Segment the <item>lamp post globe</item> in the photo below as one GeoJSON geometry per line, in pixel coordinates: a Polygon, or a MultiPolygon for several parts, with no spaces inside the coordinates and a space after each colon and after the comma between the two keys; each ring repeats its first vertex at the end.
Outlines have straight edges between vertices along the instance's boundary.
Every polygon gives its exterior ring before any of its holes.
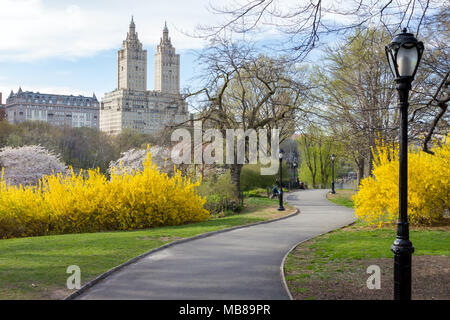
{"type": "Polygon", "coordinates": [[[283,199],[282,180],[282,161],[284,153],[283,149],[280,149],[279,152],[279,206],[278,210],[280,211],[284,211],[285,209],[283,205],[283,199]]]}
{"type": "Polygon", "coordinates": [[[413,80],[417,71],[424,49],[423,43],[415,38],[413,34],[407,32],[405,27],[402,32],[394,37],[390,44],[386,45],[385,49],[390,69],[396,80],[400,78],[407,78],[411,81],[413,80]]]}
{"type": "Polygon", "coordinates": [[[335,191],[335,179],[334,175],[335,165],[335,161],[336,157],[334,153],[331,155],[332,165],[332,186],[331,184],[332,188],[331,193],[333,194],[337,193],[335,191]]]}
{"type": "Polygon", "coordinates": [[[391,248],[394,255],[394,300],[411,300],[411,265],[412,255],[414,248],[409,238],[409,226],[407,214],[407,166],[408,144],[408,95],[424,50],[424,46],[422,42],[418,41],[413,34],[407,32],[406,27],[402,32],[394,37],[390,44],[386,45],[386,53],[389,66],[393,75],[394,75],[399,98],[400,120],[400,139],[399,162],[399,217],[397,225],[397,236],[391,248]]]}

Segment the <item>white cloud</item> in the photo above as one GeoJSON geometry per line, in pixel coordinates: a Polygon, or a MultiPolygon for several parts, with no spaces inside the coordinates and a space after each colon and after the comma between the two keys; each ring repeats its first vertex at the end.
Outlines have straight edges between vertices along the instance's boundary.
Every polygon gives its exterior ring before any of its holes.
{"type": "Polygon", "coordinates": [[[2,0],[0,4],[0,30],[3,30],[1,37],[0,50],[0,60],[10,60],[23,61],[55,56],[70,58],[92,54],[97,51],[108,48],[108,37],[94,37],[88,33],[93,18],[89,12],[83,13],[80,8],[74,5],[67,6],[64,10],[55,10],[44,7],[40,0],[2,0]]]}
{"type": "MultiPolygon", "coordinates": [[[[193,33],[196,25],[216,25],[223,17],[211,13],[207,8],[211,2],[216,5],[224,5],[228,2],[236,4],[235,0],[179,0],[161,1],[135,0],[98,0],[94,1],[78,0],[0,0],[0,61],[27,61],[45,58],[52,58],[56,57],[71,60],[87,56],[91,56],[103,50],[120,48],[122,43],[126,36],[131,15],[135,17],[136,29],[146,49],[157,45],[162,34],[163,25],[166,20],[174,46],[179,50],[201,48],[206,43],[199,39],[190,37],[184,33],[193,33]]],[[[271,36],[274,30],[268,29],[264,34],[271,36]]],[[[264,38],[263,34],[259,34],[259,38],[264,38]]]]}
{"type": "Polygon", "coordinates": [[[137,29],[139,36],[145,47],[156,46],[161,36],[164,21],[167,20],[171,38],[177,49],[186,49],[199,48],[204,44],[201,40],[190,38],[178,30],[193,30],[197,21],[206,22],[213,22],[214,16],[205,9],[207,1],[198,1],[194,2],[181,0],[166,2],[162,4],[151,1],[135,1],[81,2],[76,4],[60,1],[53,5],[40,0],[0,0],[0,61],[28,61],[42,58],[55,57],[70,59],[93,55],[102,50],[113,49],[118,49],[125,38],[131,16],[134,14],[137,29]]]}

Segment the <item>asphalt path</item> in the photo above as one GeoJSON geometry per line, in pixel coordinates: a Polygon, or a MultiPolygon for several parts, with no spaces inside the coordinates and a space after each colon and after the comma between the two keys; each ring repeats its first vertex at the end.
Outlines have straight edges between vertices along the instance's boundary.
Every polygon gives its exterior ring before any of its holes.
{"type": "Polygon", "coordinates": [[[298,243],[349,224],[355,220],[354,210],[335,205],[324,198],[328,190],[307,190],[285,194],[285,201],[300,209],[300,214],[286,219],[225,232],[175,245],[149,255],[113,273],[82,293],[77,299],[166,299],[177,300],[193,299],[220,300],[227,299],[284,300],[289,298],[282,280],[280,269],[283,258],[290,249],[298,243]]]}

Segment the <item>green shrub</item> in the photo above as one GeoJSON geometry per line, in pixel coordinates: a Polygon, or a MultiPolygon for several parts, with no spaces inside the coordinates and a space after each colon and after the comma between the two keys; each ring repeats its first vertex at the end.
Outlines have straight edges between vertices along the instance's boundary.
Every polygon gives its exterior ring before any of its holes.
{"type": "MultiPolygon", "coordinates": [[[[265,190],[267,187],[271,187],[275,184],[279,177],[278,171],[276,175],[261,175],[260,168],[261,170],[261,164],[250,164],[243,166],[241,174],[241,189],[244,191],[248,191],[257,188],[261,188],[265,190]]],[[[288,186],[290,175],[288,169],[283,162],[283,184],[288,186]]]]}
{"type": "Polygon", "coordinates": [[[210,213],[216,215],[222,212],[229,210],[236,212],[240,211],[241,207],[238,200],[234,196],[234,187],[231,182],[230,174],[231,173],[227,172],[219,176],[214,174],[209,177],[207,181],[203,181],[197,189],[198,189],[199,194],[206,198],[206,202],[205,207],[210,213]]]}
{"type": "MultiPolygon", "coordinates": [[[[407,205],[409,222],[416,225],[438,223],[446,220],[450,212],[450,133],[440,146],[436,144],[432,147],[433,155],[412,147],[408,149],[408,180],[407,205]]],[[[387,222],[394,223],[398,220],[399,204],[399,186],[399,148],[397,144],[392,146],[382,141],[378,141],[374,154],[376,155],[372,175],[362,180],[359,191],[353,198],[355,205],[355,213],[358,218],[380,227],[387,222]]]]}
{"type": "Polygon", "coordinates": [[[5,169],[0,173],[0,239],[43,235],[120,230],[131,230],[204,221],[210,218],[209,212],[204,209],[205,199],[198,195],[195,189],[198,185],[183,177],[179,170],[171,177],[158,171],[152,163],[149,154],[143,165],[143,170],[131,174],[127,170],[113,171],[109,180],[99,169],[88,171],[87,178],[82,171],[77,175],[71,170],[64,174],[44,176],[36,186],[10,186],[3,179],[5,169]]]}
{"type": "Polygon", "coordinates": [[[245,197],[267,197],[267,187],[266,189],[262,188],[258,188],[247,191],[244,191],[243,193],[245,197]]]}

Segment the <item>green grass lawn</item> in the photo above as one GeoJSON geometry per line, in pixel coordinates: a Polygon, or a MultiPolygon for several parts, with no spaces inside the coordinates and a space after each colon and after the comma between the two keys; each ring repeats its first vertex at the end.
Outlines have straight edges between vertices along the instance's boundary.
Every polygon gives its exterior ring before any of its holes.
{"type": "MultiPolygon", "coordinates": [[[[356,224],[321,236],[305,244],[312,250],[314,256],[320,259],[325,258],[329,260],[341,259],[346,260],[353,260],[377,258],[391,258],[394,254],[389,250],[396,236],[396,228],[368,229],[364,223],[358,222],[356,224]]],[[[441,255],[450,256],[450,233],[445,227],[419,230],[413,228],[410,232],[410,238],[415,247],[414,255],[441,255]]]]}
{"type": "MultiPolygon", "coordinates": [[[[0,240],[0,299],[61,299],[72,292],[65,288],[67,276],[66,270],[69,265],[78,265],[81,270],[82,284],[104,272],[134,257],[172,241],[212,231],[271,219],[280,216],[280,212],[276,211],[278,201],[265,198],[248,198],[246,202],[246,206],[242,213],[221,218],[216,218],[205,222],[135,231],[126,231],[74,234],[34,237],[0,240]]],[[[289,214],[296,211],[291,207],[282,214],[289,214]]]]}
{"type": "MultiPolygon", "coordinates": [[[[349,299],[371,299],[370,294],[366,297],[352,295],[350,291],[364,288],[364,282],[367,277],[365,270],[369,264],[385,265],[387,259],[393,263],[393,255],[390,248],[396,236],[396,229],[392,227],[380,229],[368,228],[365,223],[358,222],[352,226],[323,235],[301,244],[288,255],[285,264],[285,276],[291,294],[297,299],[349,299]],[[354,285],[359,280],[360,288],[354,285]]],[[[423,256],[446,256],[447,260],[439,260],[441,269],[450,266],[450,231],[448,227],[424,228],[413,228],[410,232],[410,238],[415,248],[414,257],[423,256]]],[[[434,292],[419,298],[429,299],[434,292]]],[[[427,276],[417,274],[413,275],[419,278],[427,276]]],[[[388,278],[392,276],[389,271],[382,270],[390,274],[388,278]]],[[[387,282],[383,282],[385,291],[387,282]]],[[[392,299],[389,295],[386,299],[392,299]]]]}
{"type": "MultiPolygon", "coordinates": [[[[381,228],[373,227],[362,221],[358,221],[352,225],[315,238],[301,244],[289,254],[285,264],[286,279],[291,293],[299,299],[316,298],[322,298],[315,296],[309,297],[307,293],[324,294],[326,299],[333,299],[346,294],[344,290],[351,287],[343,282],[349,283],[353,278],[366,277],[364,269],[361,273],[361,265],[372,259],[382,259],[386,258],[393,259],[393,255],[390,248],[396,236],[396,227],[392,225],[381,228]],[[327,291],[336,290],[329,286],[335,286],[340,281],[342,281],[339,294],[334,297],[327,291]]],[[[411,227],[410,238],[415,248],[414,256],[421,256],[426,255],[450,257],[450,226],[439,226],[437,227],[411,227]]],[[[353,207],[350,197],[355,192],[351,190],[338,190],[334,195],[328,194],[327,198],[334,203],[349,207],[353,207]]]]}
{"type": "Polygon", "coordinates": [[[336,204],[350,208],[354,208],[354,204],[352,200],[351,199],[352,195],[357,191],[355,191],[351,189],[337,189],[335,194],[328,193],[327,195],[327,199],[332,202],[336,204]]]}

